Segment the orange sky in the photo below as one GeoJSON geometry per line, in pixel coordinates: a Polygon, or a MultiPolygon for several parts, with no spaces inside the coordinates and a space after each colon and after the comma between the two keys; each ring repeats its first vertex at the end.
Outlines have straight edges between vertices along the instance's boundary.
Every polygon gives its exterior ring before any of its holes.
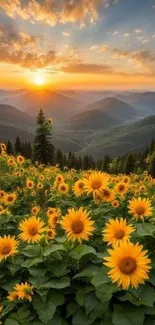
{"type": "Polygon", "coordinates": [[[49,88],[94,89],[155,89],[155,30],[154,17],[155,9],[154,0],[110,0],[86,0],[80,1],[72,0],[72,5],[67,5],[66,0],[58,1],[44,0],[40,1],[32,0],[26,1],[16,0],[12,1],[8,0],[0,0],[0,88],[28,88],[40,86],[49,88]]]}

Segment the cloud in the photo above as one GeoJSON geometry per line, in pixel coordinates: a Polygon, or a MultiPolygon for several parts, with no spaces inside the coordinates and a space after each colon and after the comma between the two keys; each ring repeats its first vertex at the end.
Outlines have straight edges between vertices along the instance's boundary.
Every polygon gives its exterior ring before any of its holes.
{"type": "Polygon", "coordinates": [[[109,3],[107,0],[74,0],[70,1],[66,0],[45,0],[41,2],[36,0],[30,0],[25,2],[18,0],[0,0],[0,8],[2,8],[8,16],[13,17],[19,17],[25,20],[29,19],[33,22],[40,22],[45,23],[50,25],[54,25],[59,22],[60,23],[73,22],[71,23],[78,22],[83,23],[86,21],[92,23],[97,19],[99,5],[105,5],[109,3]]]}
{"type": "Polygon", "coordinates": [[[62,68],[61,70],[64,72],[71,73],[79,73],[96,74],[108,74],[113,72],[113,68],[108,65],[94,64],[78,63],[76,64],[72,64],[62,68]]]}
{"type": "Polygon", "coordinates": [[[142,32],[143,30],[138,28],[134,30],[136,34],[137,33],[138,34],[142,32]]]}
{"type": "Polygon", "coordinates": [[[130,33],[125,33],[124,35],[125,37],[129,37],[130,35],[130,33]]]}
{"type": "Polygon", "coordinates": [[[118,34],[119,32],[120,31],[115,31],[111,34],[114,36],[118,34]]]}
{"type": "Polygon", "coordinates": [[[141,42],[144,44],[148,42],[148,39],[146,39],[141,42]]]}
{"type": "Polygon", "coordinates": [[[62,35],[65,37],[69,37],[70,35],[70,33],[66,32],[62,32],[62,35]]]}
{"type": "Polygon", "coordinates": [[[104,44],[100,46],[100,52],[107,52],[109,50],[109,46],[106,44],[104,44]]]}
{"type": "Polygon", "coordinates": [[[14,49],[20,48],[21,46],[24,47],[29,46],[36,43],[37,38],[24,32],[19,31],[15,25],[10,23],[11,24],[5,25],[0,25],[0,44],[6,47],[7,47],[14,49]]]}
{"type": "Polygon", "coordinates": [[[96,50],[100,49],[99,48],[99,46],[97,45],[92,45],[90,48],[91,51],[96,50]]]}

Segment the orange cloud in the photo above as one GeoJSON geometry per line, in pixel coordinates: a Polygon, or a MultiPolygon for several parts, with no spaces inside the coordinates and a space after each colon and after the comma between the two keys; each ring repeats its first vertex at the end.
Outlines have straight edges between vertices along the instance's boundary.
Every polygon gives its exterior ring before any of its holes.
{"type": "Polygon", "coordinates": [[[42,22],[50,25],[54,25],[58,22],[64,23],[69,22],[78,22],[83,23],[86,21],[92,23],[97,19],[98,15],[98,11],[99,5],[103,5],[103,7],[109,7],[111,2],[117,4],[116,0],[74,0],[70,1],[66,0],[45,0],[42,2],[35,0],[30,0],[24,4],[25,3],[19,0],[0,0],[0,8],[2,8],[8,16],[12,17],[16,17],[18,16],[25,20],[29,19],[35,22],[42,22]]]}

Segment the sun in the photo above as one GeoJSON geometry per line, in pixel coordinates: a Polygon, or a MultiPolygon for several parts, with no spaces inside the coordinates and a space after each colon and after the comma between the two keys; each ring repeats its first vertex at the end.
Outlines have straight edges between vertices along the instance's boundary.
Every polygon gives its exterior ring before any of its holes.
{"type": "Polygon", "coordinates": [[[46,82],[45,75],[42,73],[35,73],[33,77],[33,82],[36,86],[40,87],[46,84],[46,82]]]}

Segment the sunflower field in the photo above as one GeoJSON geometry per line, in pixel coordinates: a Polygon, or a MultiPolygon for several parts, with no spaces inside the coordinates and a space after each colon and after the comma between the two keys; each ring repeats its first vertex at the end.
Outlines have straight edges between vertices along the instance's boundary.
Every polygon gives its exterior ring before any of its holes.
{"type": "Polygon", "coordinates": [[[0,167],[0,323],[6,325],[155,325],[155,180],[145,172],[139,175],[111,175],[95,170],[83,171],[69,170],[66,166],[61,171],[58,166],[46,166],[35,164],[21,156],[7,156],[5,144],[1,144],[0,167]]]}

